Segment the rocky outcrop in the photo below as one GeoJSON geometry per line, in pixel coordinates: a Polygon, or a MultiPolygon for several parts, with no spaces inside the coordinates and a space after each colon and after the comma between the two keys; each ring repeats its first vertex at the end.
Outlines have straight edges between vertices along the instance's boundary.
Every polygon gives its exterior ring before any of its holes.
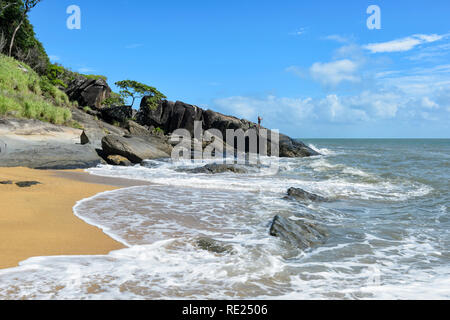
{"type": "MultiPolygon", "coordinates": [[[[209,110],[204,110],[196,106],[187,104],[179,101],[173,102],[164,100],[160,102],[157,108],[153,110],[147,107],[146,97],[142,101],[140,110],[137,115],[137,121],[142,125],[157,127],[162,129],[169,134],[180,128],[188,130],[193,137],[194,129],[194,121],[201,121],[203,130],[218,129],[226,141],[226,129],[232,129],[234,130],[239,129],[246,131],[251,128],[257,128],[257,124],[244,119],[240,119],[209,110]]],[[[303,157],[317,155],[319,154],[301,142],[296,141],[285,135],[280,134],[279,139],[279,155],[282,157],[303,157]]],[[[271,133],[269,129],[268,134],[268,144],[271,144],[271,133]]],[[[270,155],[270,146],[267,153],[270,155]]]]}
{"type": "Polygon", "coordinates": [[[230,254],[234,253],[233,248],[232,246],[207,237],[201,237],[196,240],[196,245],[200,248],[207,251],[214,253],[223,254],[230,254]]]}
{"type": "Polygon", "coordinates": [[[89,144],[94,148],[101,149],[101,141],[103,137],[109,134],[124,135],[129,133],[126,129],[109,124],[94,117],[86,113],[79,109],[72,109],[72,116],[73,120],[77,121],[82,127],[89,140],[89,144]]]}
{"type": "Polygon", "coordinates": [[[102,102],[106,99],[110,97],[112,91],[105,80],[101,79],[89,79],[85,77],[81,76],[70,82],[66,90],[66,93],[71,101],[77,101],[80,107],[101,108],[102,102]]]}
{"type": "Polygon", "coordinates": [[[73,169],[94,167],[102,161],[98,155],[95,149],[91,144],[81,145],[80,140],[81,130],[77,129],[53,125],[36,120],[20,119],[0,119],[0,138],[6,146],[6,150],[0,154],[0,166],[5,167],[26,167],[38,169],[73,169]]]}
{"type": "Polygon", "coordinates": [[[133,163],[138,164],[147,159],[153,159],[168,158],[169,154],[163,151],[153,144],[141,138],[136,137],[128,136],[106,135],[102,140],[102,147],[103,151],[107,156],[112,155],[119,155],[125,157],[133,163]]]}
{"type": "Polygon", "coordinates": [[[114,106],[110,107],[106,107],[100,110],[101,116],[102,119],[110,123],[114,123],[116,122],[122,124],[126,122],[127,120],[132,118],[132,114],[133,114],[131,106],[114,106]]]}
{"type": "Polygon", "coordinates": [[[327,235],[326,231],[314,224],[301,220],[294,220],[285,218],[278,215],[273,219],[270,229],[270,236],[278,237],[294,247],[300,248],[304,250],[324,243],[326,239],[327,235]]]}
{"type": "Polygon", "coordinates": [[[147,137],[151,135],[151,133],[150,128],[149,128],[142,126],[134,121],[130,120],[127,120],[124,127],[129,131],[131,135],[139,137],[147,137]]]}
{"type": "Polygon", "coordinates": [[[208,164],[202,167],[192,169],[184,170],[185,172],[194,173],[214,174],[230,172],[235,173],[247,173],[247,170],[244,169],[235,165],[219,164],[214,163],[212,164],[208,164]]]}
{"type": "Polygon", "coordinates": [[[292,199],[302,201],[307,201],[324,202],[329,200],[325,198],[315,194],[310,193],[302,189],[298,188],[290,188],[287,193],[288,195],[284,198],[288,199],[292,199]]]}

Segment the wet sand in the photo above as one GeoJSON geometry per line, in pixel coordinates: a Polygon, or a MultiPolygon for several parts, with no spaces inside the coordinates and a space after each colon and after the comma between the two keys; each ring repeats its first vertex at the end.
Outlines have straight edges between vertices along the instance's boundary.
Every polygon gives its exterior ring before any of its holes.
{"type": "Polygon", "coordinates": [[[145,182],[124,179],[106,178],[89,175],[81,170],[53,171],[36,170],[25,168],[0,168],[0,182],[11,180],[14,184],[0,184],[0,268],[8,268],[17,266],[19,262],[36,256],[73,255],[89,255],[106,254],[111,251],[123,248],[122,244],[110,238],[99,229],[86,223],[74,215],[73,208],[77,201],[93,196],[101,192],[113,190],[124,187],[149,184],[145,182]],[[41,183],[30,187],[20,188],[15,183],[21,181],[37,181],[41,183]]]}

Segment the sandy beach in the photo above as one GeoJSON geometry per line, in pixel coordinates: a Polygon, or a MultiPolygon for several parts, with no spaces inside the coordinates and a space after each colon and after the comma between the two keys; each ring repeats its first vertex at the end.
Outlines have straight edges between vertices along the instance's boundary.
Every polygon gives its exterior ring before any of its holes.
{"type": "Polygon", "coordinates": [[[125,179],[105,178],[92,176],[80,170],[59,171],[43,170],[36,170],[25,168],[0,168],[0,181],[12,181],[12,184],[0,184],[0,268],[8,268],[17,266],[19,262],[36,256],[71,255],[87,255],[106,254],[111,251],[123,248],[122,244],[110,238],[99,229],[86,223],[75,216],[72,210],[77,201],[103,192],[133,185],[146,184],[125,179]],[[30,187],[20,188],[15,183],[21,181],[37,181],[41,183],[30,187]]]}

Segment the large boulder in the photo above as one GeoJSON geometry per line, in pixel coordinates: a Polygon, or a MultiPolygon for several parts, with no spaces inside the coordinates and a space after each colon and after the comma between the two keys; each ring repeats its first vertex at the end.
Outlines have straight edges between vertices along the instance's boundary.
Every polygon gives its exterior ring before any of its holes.
{"type": "Polygon", "coordinates": [[[293,199],[303,201],[309,201],[322,202],[327,201],[329,200],[325,198],[315,194],[310,193],[302,189],[298,188],[289,188],[287,194],[286,199],[293,199]]]}
{"type": "Polygon", "coordinates": [[[132,114],[133,114],[131,106],[114,106],[110,107],[106,107],[100,110],[101,116],[102,119],[110,123],[112,123],[116,122],[121,124],[132,118],[132,114]]]}
{"type": "Polygon", "coordinates": [[[169,154],[156,147],[155,145],[141,138],[131,136],[127,136],[107,135],[102,140],[102,149],[106,156],[113,155],[119,155],[125,157],[133,163],[140,163],[144,160],[149,159],[155,159],[168,158],[169,154]]]}
{"type": "Polygon", "coordinates": [[[66,90],[66,93],[71,101],[77,101],[80,107],[101,108],[102,102],[106,99],[110,97],[112,90],[104,79],[89,79],[85,77],[81,76],[70,82],[66,90]]]}
{"type": "Polygon", "coordinates": [[[125,128],[129,131],[131,135],[139,137],[147,137],[151,135],[151,130],[150,132],[149,128],[143,126],[131,120],[127,120],[124,125],[125,128]]]}
{"type": "MultiPolygon", "coordinates": [[[[245,131],[251,128],[258,128],[257,124],[247,120],[225,115],[211,110],[204,110],[196,106],[187,104],[179,101],[173,102],[162,100],[154,110],[147,107],[147,99],[143,97],[140,109],[137,115],[137,121],[142,125],[158,127],[164,130],[168,135],[177,129],[187,129],[193,137],[194,133],[194,121],[201,121],[203,130],[218,129],[222,134],[224,140],[226,141],[226,130],[231,129],[236,130],[241,129],[245,131]]],[[[318,153],[304,144],[280,133],[279,138],[279,157],[304,157],[318,155],[318,153]]],[[[271,132],[269,129],[268,134],[268,155],[270,155],[271,132]]]]}
{"type": "Polygon", "coordinates": [[[270,229],[270,235],[282,239],[292,246],[300,248],[304,250],[324,243],[327,236],[326,231],[314,224],[306,221],[288,219],[278,215],[273,219],[270,229]]]}

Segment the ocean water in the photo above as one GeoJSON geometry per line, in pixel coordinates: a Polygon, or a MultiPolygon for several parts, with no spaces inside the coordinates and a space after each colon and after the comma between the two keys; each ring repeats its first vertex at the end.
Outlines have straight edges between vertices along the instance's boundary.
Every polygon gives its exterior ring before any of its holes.
{"type": "MultiPolygon", "coordinates": [[[[148,180],[153,184],[103,193],[77,203],[73,212],[87,222],[100,227],[109,235],[125,244],[127,248],[102,256],[35,257],[23,262],[19,267],[0,271],[0,299],[421,299],[450,299],[450,293],[450,140],[305,140],[311,147],[321,152],[322,156],[299,159],[279,159],[277,173],[265,167],[251,167],[248,174],[232,174],[205,175],[182,172],[181,168],[201,166],[208,162],[200,163],[161,161],[147,161],[145,166],[125,167],[101,166],[87,170],[90,174],[148,180]],[[279,239],[269,236],[269,225],[276,214],[291,218],[310,221],[326,229],[328,236],[325,244],[304,251],[291,247],[279,239]],[[329,203],[301,203],[282,199],[289,187],[298,187],[329,198],[329,203]],[[233,246],[234,254],[217,254],[199,249],[195,240],[200,236],[207,236],[233,246]]],[[[267,157],[266,164],[276,161],[267,157]]]]}

